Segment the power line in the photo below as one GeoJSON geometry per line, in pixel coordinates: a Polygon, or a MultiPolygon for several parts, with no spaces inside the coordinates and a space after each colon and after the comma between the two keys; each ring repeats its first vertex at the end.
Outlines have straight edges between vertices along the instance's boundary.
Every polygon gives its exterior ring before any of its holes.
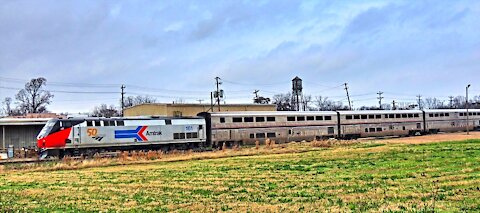
{"type": "MultiPolygon", "coordinates": [[[[56,90],[44,90],[46,91],[58,93],[78,94],[116,94],[119,92],[101,91],[74,91],[56,90]]],[[[22,90],[23,88],[8,87],[0,86],[0,88],[4,89],[15,90],[22,90]]]]}

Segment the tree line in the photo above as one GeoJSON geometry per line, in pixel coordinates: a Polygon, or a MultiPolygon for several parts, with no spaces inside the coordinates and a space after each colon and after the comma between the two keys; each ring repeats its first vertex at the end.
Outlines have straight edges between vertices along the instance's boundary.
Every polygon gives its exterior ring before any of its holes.
{"type": "MultiPolygon", "coordinates": [[[[466,100],[465,96],[457,96],[455,97],[451,97],[451,101],[446,101],[433,97],[429,97],[405,106],[393,106],[393,104],[382,104],[382,106],[362,106],[355,109],[358,110],[401,110],[424,109],[466,109],[466,100]]],[[[300,109],[304,111],[325,111],[348,110],[351,108],[340,101],[332,100],[325,96],[315,96],[313,99],[311,95],[305,95],[300,101],[300,109]]],[[[272,97],[272,103],[276,105],[277,111],[296,111],[297,109],[295,98],[291,93],[280,93],[282,94],[277,94],[272,97]]],[[[478,95],[469,100],[469,108],[474,109],[480,109],[480,96],[478,95]]]]}

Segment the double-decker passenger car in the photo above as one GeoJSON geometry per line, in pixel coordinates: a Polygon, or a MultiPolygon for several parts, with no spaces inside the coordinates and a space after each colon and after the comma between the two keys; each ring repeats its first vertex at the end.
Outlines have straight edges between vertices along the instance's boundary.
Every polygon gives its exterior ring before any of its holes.
{"type": "Polygon", "coordinates": [[[198,147],[202,145],[206,142],[205,121],[203,118],[171,118],[149,117],[141,118],[96,118],[74,119],[53,119],[47,122],[47,123],[38,136],[38,147],[44,151],[49,155],[56,155],[85,153],[89,155],[96,152],[109,150],[146,149],[153,149],[174,147],[198,147]]]}
{"type": "Polygon", "coordinates": [[[254,144],[257,140],[262,142],[267,138],[272,139],[279,143],[294,141],[309,140],[325,138],[336,137],[338,133],[337,112],[280,112],[274,111],[272,112],[232,112],[202,113],[206,120],[207,125],[211,138],[207,138],[212,142],[213,147],[221,146],[223,143],[232,144],[236,143],[241,144],[254,144]]]}
{"type": "Polygon", "coordinates": [[[424,131],[423,112],[419,110],[371,110],[369,111],[338,111],[340,117],[339,122],[340,130],[342,138],[353,138],[379,136],[399,136],[420,134],[424,131]]]}
{"type": "MultiPolygon", "coordinates": [[[[435,110],[424,110],[425,114],[426,132],[432,133],[443,132],[462,131],[466,130],[467,126],[467,109],[437,109],[435,110]]],[[[469,130],[478,129],[480,126],[480,109],[470,109],[468,113],[468,124],[469,130]]]]}

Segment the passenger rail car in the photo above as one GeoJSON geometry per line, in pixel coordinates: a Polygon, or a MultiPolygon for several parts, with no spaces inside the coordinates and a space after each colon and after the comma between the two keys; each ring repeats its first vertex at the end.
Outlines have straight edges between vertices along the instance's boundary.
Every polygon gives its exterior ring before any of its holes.
{"type": "Polygon", "coordinates": [[[337,111],[340,117],[339,122],[341,137],[350,139],[363,137],[386,136],[397,136],[416,135],[420,134],[424,131],[423,112],[419,110],[401,110],[403,111],[395,110],[373,110],[371,111],[337,111]]]}
{"type": "Polygon", "coordinates": [[[92,154],[96,152],[112,150],[145,149],[191,148],[203,146],[206,141],[205,122],[204,118],[154,118],[97,118],[75,119],[53,119],[47,122],[47,123],[38,136],[38,148],[44,151],[46,155],[81,154],[92,154]]]}
{"type": "MultiPolygon", "coordinates": [[[[425,113],[426,131],[430,133],[444,132],[461,131],[466,130],[467,126],[467,109],[454,109],[450,110],[446,110],[424,110],[425,113]]],[[[478,129],[480,126],[480,109],[470,109],[468,113],[469,119],[469,130],[478,129]]]]}
{"type": "Polygon", "coordinates": [[[319,139],[336,137],[338,134],[338,121],[336,112],[274,112],[234,112],[212,113],[203,113],[207,123],[210,128],[208,130],[211,136],[210,139],[213,147],[217,147],[222,146],[224,142],[228,145],[235,144],[254,144],[256,140],[263,142],[268,138],[280,143],[295,141],[319,139]]]}

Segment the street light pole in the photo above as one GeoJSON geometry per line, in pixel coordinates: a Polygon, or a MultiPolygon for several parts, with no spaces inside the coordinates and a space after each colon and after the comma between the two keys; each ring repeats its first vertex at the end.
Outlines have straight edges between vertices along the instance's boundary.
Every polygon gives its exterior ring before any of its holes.
{"type": "Polygon", "coordinates": [[[467,131],[467,135],[469,135],[469,103],[468,94],[468,90],[471,85],[469,84],[466,88],[466,106],[467,122],[467,126],[466,124],[467,131]]]}

